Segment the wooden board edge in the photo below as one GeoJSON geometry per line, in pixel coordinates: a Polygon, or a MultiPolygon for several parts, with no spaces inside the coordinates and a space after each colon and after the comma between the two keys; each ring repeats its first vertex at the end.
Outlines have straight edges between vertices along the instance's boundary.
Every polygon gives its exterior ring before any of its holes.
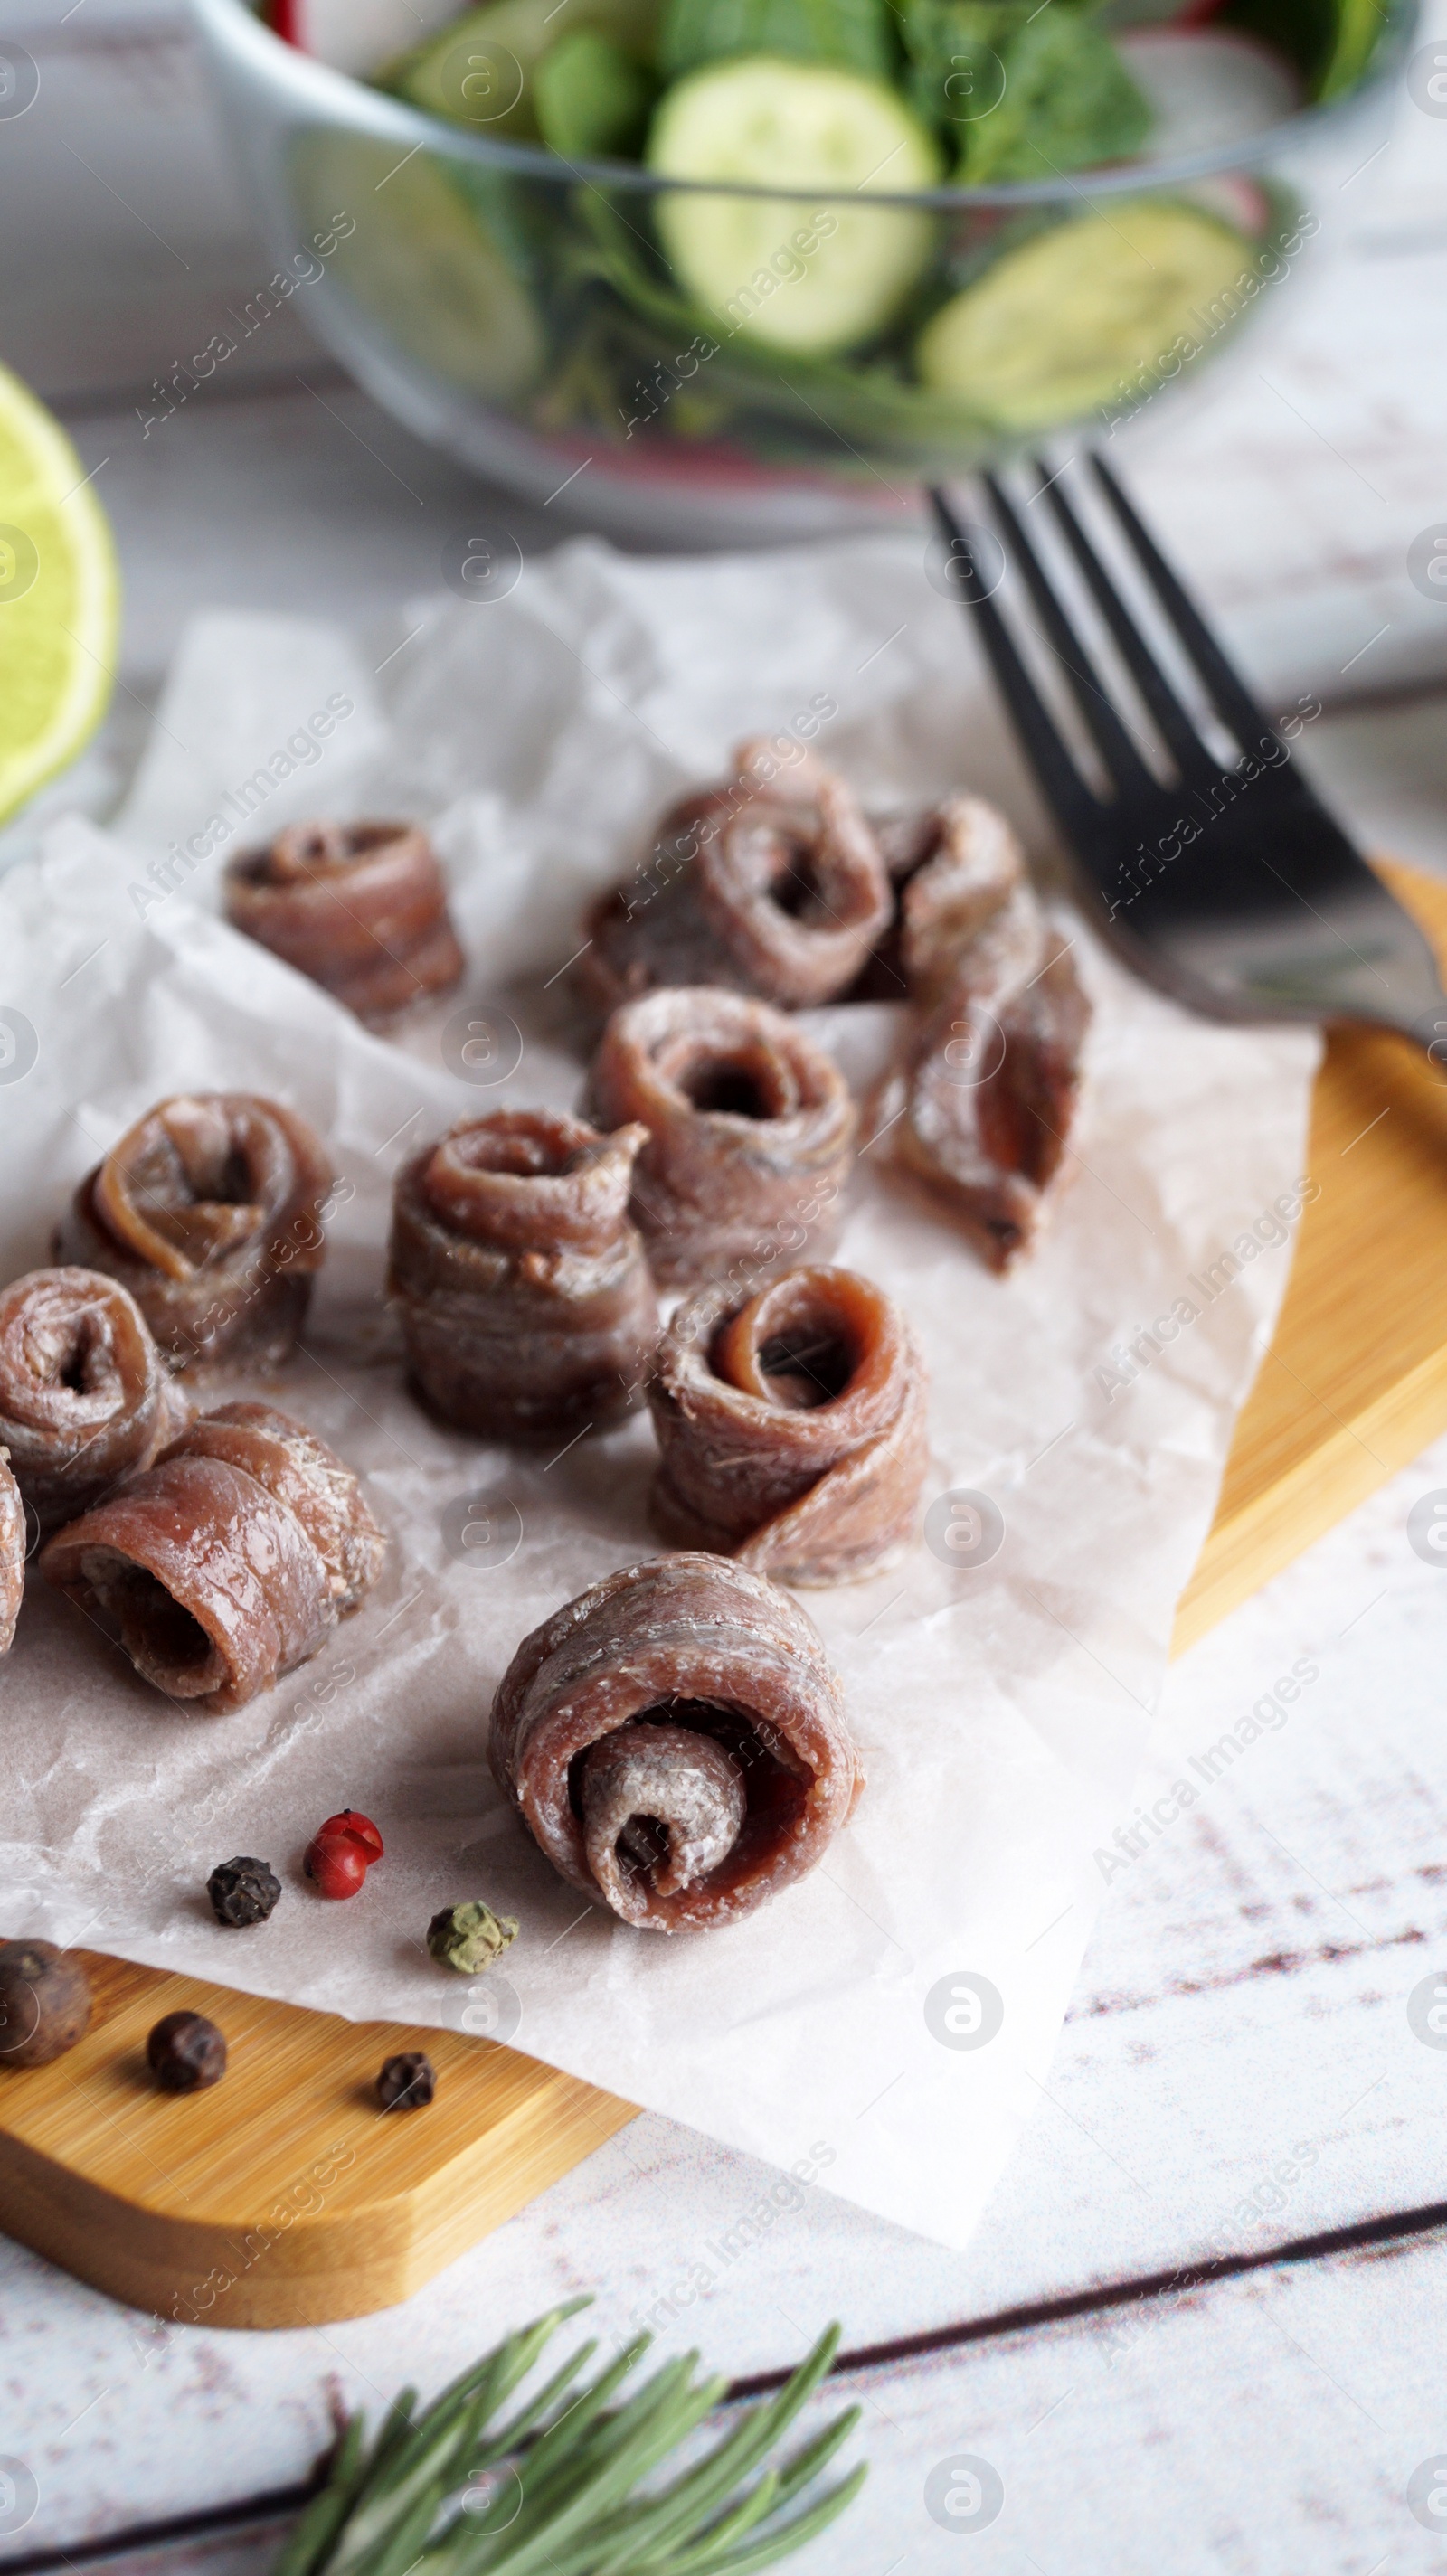
{"type": "MultiPolygon", "coordinates": [[[[438,2185],[428,2197],[435,2206],[418,2212],[418,2224],[408,2256],[406,2285],[398,2295],[408,2297],[466,2250],[482,2234],[498,2227],[640,2116],[639,2108],[580,2079],[560,2075],[554,2095],[535,2097],[521,2113],[504,2172],[492,2179],[485,2197],[475,2194],[465,2209],[447,2200],[438,2185]]],[[[231,2322],[267,2322],[238,2316],[231,2322]]]]}
{"type": "Polygon", "coordinates": [[[1171,1642],[1172,1658],[1181,1654],[1411,1462],[1447,1425],[1447,1350],[1446,1346],[1397,1383],[1387,1397],[1337,1426],[1312,1454],[1241,1511],[1214,1522],[1178,1607],[1171,1642]]]}
{"type": "Polygon", "coordinates": [[[550,2069],[554,2081],[526,2098],[512,2115],[410,2189],[395,2190],[369,2210],[350,2203],[334,2213],[300,2214],[284,2232],[145,2209],[0,2129],[0,2197],[7,2235],[120,2302],[173,2322],[231,2329],[281,2329],[338,2322],[402,2303],[483,2235],[500,2225],[639,2115],[635,2105],[550,2069]]]}

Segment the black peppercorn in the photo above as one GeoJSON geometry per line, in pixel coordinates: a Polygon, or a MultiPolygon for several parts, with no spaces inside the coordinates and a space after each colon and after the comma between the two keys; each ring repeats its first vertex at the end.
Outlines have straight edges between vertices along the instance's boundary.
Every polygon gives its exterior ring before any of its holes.
{"type": "Polygon", "coordinates": [[[388,2058],[381,2068],[375,2087],[383,2109],[422,2107],[431,2103],[436,2092],[436,2075],[428,2057],[423,2052],[405,2052],[388,2058]]]}
{"type": "Polygon", "coordinates": [[[281,1884],[267,1862],[251,1857],[239,1856],[213,1870],[207,1882],[207,1890],[218,1924],[241,1929],[268,1920],[281,1894],[281,1884]]]}
{"type": "Polygon", "coordinates": [[[165,2015],[152,2029],[147,2040],[147,2061],[161,2088],[172,2093],[187,2093],[216,2084],[226,2072],[227,2048],[224,2035],[212,2022],[195,2012],[184,2010],[165,2015]]]}
{"type": "Polygon", "coordinates": [[[27,2069],[44,2065],[70,2049],[83,2035],[90,2020],[91,2000],[86,1974],[76,1961],[45,1940],[19,1939],[0,1943],[0,2068],[27,2069]]]}

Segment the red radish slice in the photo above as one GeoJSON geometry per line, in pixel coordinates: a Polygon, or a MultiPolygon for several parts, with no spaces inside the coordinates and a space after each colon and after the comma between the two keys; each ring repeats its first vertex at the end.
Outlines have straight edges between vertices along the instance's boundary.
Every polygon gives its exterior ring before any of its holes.
{"type": "Polygon", "coordinates": [[[1101,28],[1114,39],[1129,31],[1170,27],[1186,30],[1204,26],[1224,5],[1224,0],[1103,0],[1097,21],[1101,28]]]}
{"type": "Polygon", "coordinates": [[[1257,240],[1268,232],[1272,211],[1271,202],[1264,188],[1237,173],[1222,173],[1192,183],[1189,192],[1191,200],[1213,213],[1252,240],[1257,240]]]}
{"type": "Polygon", "coordinates": [[[373,73],[465,13],[463,0],[275,0],[275,31],[331,68],[359,77],[373,73]]]}
{"type": "Polygon", "coordinates": [[[1118,52],[1155,111],[1155,124],[1141,158],[1158,162],[1238,143],[1274,128],[1295,113],[1302,100],[1301,82],[1283,57],[1253,39],[1224,30],[1172,27],[1128,30],[1115,38],[1118,52]]]}

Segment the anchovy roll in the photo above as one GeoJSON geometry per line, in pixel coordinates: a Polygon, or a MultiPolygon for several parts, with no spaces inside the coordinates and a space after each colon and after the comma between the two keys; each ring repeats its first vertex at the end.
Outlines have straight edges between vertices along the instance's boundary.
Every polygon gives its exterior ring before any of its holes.
{"type": "Polygon", "coordinates": [[[981,798],[960,795],[935,806],[871,818],[891,885],[892,919],[848,999],[928,1002],[938,996],[939,979],[977,926],[1005,896],[1020,886],[1027,907],[1034,905],[1017,836],[1002,811],[981,798]]]}
{"type": "Polygon", "coordinates": [[[604,1128],[637,1120],[648,1131],[634,1181],[632,1208],[659,1284],[684,1287],[722,1274],[756,1280],[829,1247],[837,1230],[854,1148],[857,1119],[844,1077],[821,1049],[784,1015],[743,996],[711,988],[683,988],[650,994],[614,1013],[603,1034],[589,1077],[589,1114],[604,1128]]]}
{"type": "Polygon", "coordinates": [[[93,1270],[67,1267],[30,1272],[0,1293],[0,1435],[24,1501],[43,1533],[84,1512],[126,1472],[148,1465],[180,1432],[190,1414],[189,1402],[169,1374],[134,1299],[119,1282],[93,1270]]]}
{"type": "Polygon", "coordinates": [[[298,1422],[264,1404],[234,1403],[197,1418],[158,1461],[49,1541],[39,1569],[118,1641],[142,1677],[174,1699],[216,1714],[236,1710],[316,1653],[339,1618],[354,1610],[380,1570],[386,1546],[353,1474],[327,1445],[298,1422]]]}
{"type": "Polygon", "coordinates": [[[400,1316],[414,1386],[439,1420],[486,1438],[554,1439],[612,1420],[638,1402],[659,1329],[656,1299],[640,1236],[627,1211],[634,1163],[647,1131],[635,1124],[604,1135],[577,1117],[541,1111],[499,1111],[460,1122],[401,1169],[395,1187],[388,1288],[400,1316]]]}
{"type": "Polygon", "coordinates": [[[230,923],[326,989],[364,1021],[385,1020],[426,996],[449,990],[460,980],[465,963],[449,914],[445,879],[426,833],[396,821],[346,825],[314,824],[289,827],[266,848],[237,854],[224,871],[224,904],[230,923]]]}
{"type": "Polygon", "coordinates": [[[725,1285],[701,1289],[678,1309],[661,1342],[649,1395],[661,1456],[652,1504],[660,1531],[672,1545],[712,1549],[785,1583],[812,1588],[860,1579],[892,1561],[913,1535],[927,1462],[924,1364],[901,1310],[874,1284],[844,1268],[796,1269],[751,1297],[725,1285]]]}
{"type": "Polygon", "coordinates": [[[664,815],[646,864],[592,909],[578,981],[605,1012],[655,987],[709,983],[794,1008],[820,1004],[843,992],[855,979],[891,918],[890,888],[881,852],[871,825],[850,789],[811,754],[798,752],[786,763],[769,741],[741,745],[732,782],[690,793],[664,815]]]}
{"type": "Polygon", "coordinates": [[[989,1266],[1001,1272],[1035,1238],[1060,1172],[1079,1100],[1090,1008],[1076,969],[1072,944],[1051,926],[1032,889],[1019,843],[1001,817],[975,799],[959,798],[939,810],[925,861],[905,885],[901,906],[901,956],[912,990],[925,1004],[905,1043],[901,1064],[881,1095],[876,1132],[890,1131],[892,1157],[961,1217],[989,1266]]]}
{"type": "Polygon", "coordinates": [[[759,1574],[713,1555],[686,1553],[654,1560],[610,1575],[543,1623],[519,1647],[493,1701],[489,1753],[494,1774],[544,1854],[565,1880],[630,1924],[666,1934],[735,1922],[811,1870],[850,1815],[863,1785],[863,1767],[846,1728],[842,1691],[813,1624],[789,1596],[759,1574]]]}
{"type": "Polygon", "coordinates": [[[295,1344],[324,1251],[321,1210],[332,1183],[329,1161],[321,1142],[301,1117],[275,1102],[243,1093],[181,1095],[161,1103],[134,1125],[82,1184],[56,1232],[53,1256],[117,1278],[133,1297],[171,1368],[235,1360],[266,1367],[286,1357],[295,1344]]]}
{"type": "Polygon", "coordinates": [[[959,795],[924,817],[924,844],[918,864],[907,875],[899,895],[900,955],[911,999],[927,1005],[941,995],[962,955],[988,939],[994,954],[1005,952],[1025,971],[1039,961],[1042,922],[1018,838],[1003,813],[982,799],[959,795]]]}
{"type": "Polygon", "coordinates": [[[20,1492],[4,1451],[0,1447],[0,1654],[6,1653],[12,1643],[23,1592],[26,1551],[26,1522],[20,1492]]]}

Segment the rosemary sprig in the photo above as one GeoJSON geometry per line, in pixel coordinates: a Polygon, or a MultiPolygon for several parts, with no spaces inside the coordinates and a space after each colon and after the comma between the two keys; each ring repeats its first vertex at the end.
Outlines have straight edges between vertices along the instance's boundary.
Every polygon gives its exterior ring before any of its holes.
{"type": "Polygon", "coordinates": [[[348,2419],[325,2487],[308,2505],[277,2566],[276,2576],[525,2576],[752,2576],[812,2540],[843,2512],[865,2479],[864,2464],[831,2486],[818,2483],[858,2420],[859,2408],[847,2408],[811,2439],[782,2459],[770,2457],[827,2372],[840,2336],[831,2326],[778,2394],[748,2409],[709,2451],[661,2485],[650,2481],[724,2397],[725,2380],[697,2376],[697,2353],[663,2365],[628,2390],[651,2339],[643,2336],[587,2380],[597,2343],[584,2341],[509,2418],[496,2420],[563,2323],[589,2302],[578,2298],[506,2338],[418,2415],[415,2390],[401,2392],[368,2447],[362,2415],[348,2419]],[[467,2499],[484,2481],[495,2489],[483,2510],[467,2499]]]}

